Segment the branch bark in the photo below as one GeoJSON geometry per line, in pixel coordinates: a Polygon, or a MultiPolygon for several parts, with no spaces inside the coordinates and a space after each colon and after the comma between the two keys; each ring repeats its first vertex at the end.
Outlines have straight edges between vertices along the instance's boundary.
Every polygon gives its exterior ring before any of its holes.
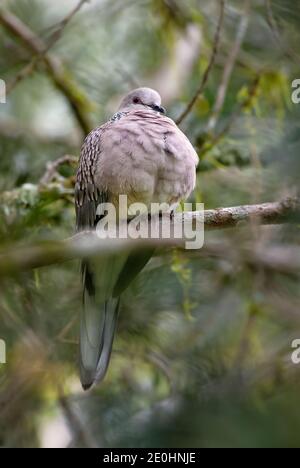
{"type": "MultiPolygon", "coordinates": [[[[204,223],[206,229],[222,229],[230,227],[235,227],[240,224],[255,221],[265,225],[280,224],[285,222],[290,217],[300,212],[300,200],[297,198],[289,198],[279,202],[267,203],[256,205],[248,205],[226,208],[222,208],[204,211],[204,223]]],[[[192,213],[186,214],[196,218],[197,213],[192,213]]]]}
{"type": "MultiPolygon", "coordinates": [[[[176,239],[140,239],[136,240],[122,239],[100,239],[94,231],[92,232],[83,232],[65,240],[48,242],[42,242],[31,245],[16,247],[0,255],[0,277],[4,277],[9,275],[75,259],[87,258],[91,256],[108,256],[114,253],[120,253],[133,248],[158,247],[183,247],[186,238],[176,239]]],[[[299,222],[300,216],[300,199],[294,199],[290,198],[280,202],[268,203],[257,205],[249,205],[209,210],[204,211],[204,226],[205,230],[221,229],[244,226],[255,221],[263,225],[271,225],[291,222],[299,222]]],[[[176,213],[171,224],[182,223],[190,223],[190,226],[195,226],[195,220],[203,221],[203,213],[197,212],[176,213]]]]}

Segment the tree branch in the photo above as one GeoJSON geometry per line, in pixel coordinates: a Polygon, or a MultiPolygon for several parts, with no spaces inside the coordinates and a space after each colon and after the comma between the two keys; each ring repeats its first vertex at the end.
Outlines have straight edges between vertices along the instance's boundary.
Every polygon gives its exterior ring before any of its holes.
{"type": "Polygon", "coordinates": [[[220,85],[218,89],[217,95],[212,114],[207,125],[207,131],[213,131],[216,126],[219,117],[223,108],[226,96],[227,91],[232,73],[237,59],[246,33],[248,28],[249,20],[249,14],[250,10],[251,0],[245,0],[244,7],[239,24],[238,24],[235,41],[232,47],[225,65],[220,85]]]}
{"type": "MultiPolygon", "coordinates": [[[[38,61],[42,60],[46,67],[47,73],[58,90],[64,95],[73,111],[79,125],[85,134],[89,133],[92,127],[87,114],[87,110],[90,106],[87,98],[79,87],[67,73],[62,64],[56,57],[47,53],[49,47],[25,24],[16,16],[10,12],[0,9],[0,24],[8,31],[21,41],[26,48],[35,55],[32,62],[27,65],[23,71],[20,80],[29,75],[34,69],[38,61]]],[[[7,94],[13,88],[13,84],[7,87],[7,94]]]]}
{"type": "Polygon", "coordinates": [[[51,183],[57,174],[57,171],[59,167],[65,164],[72,165],[78,165],[78,159],[76,156],[70,155],[65,155],[61,157],[54,161],[48,162],[47,165],[46,171],[42,178],[41,178],[39,183],[41,186],[45,186],[51,183]]]}
{"type": "MultiPolygon", "coordinates": [[[[94,231],[92,232],[83,232],[63,241],[42,242],[27,246],[15,247],[0,255],[0,278],[8,275],[75,259],[80,259],[92,256],[108,256],[114,253],[120,253],[133,248],[158,247],[183,247],[186,238],[176,239],[140,239],[136,240],[122,239],[100,239],[94,231]]],[[[300,216],[300,198],[289,199],[279,202],[216,209],[204,211],[204,226],[206,231],[247,225],[254,220],[262,225],[271,225],[289,222],[299,222],[300,216]]],[[[203,222],[203,213],[197,212],[176,213],[171,224],[189,223],[193,228],[196,220],[203,222]]]]}
{"type": "Polygon", "coordinates": [[[78,4],[74,7],[74,8],[64,19],[60,21],[56,27],[56,29],[53,34],[52,34],[46,50],[46,53],[51,48],[52,48],[55,43],[62,37],[62,33],[63,33],[65,29],[74,17],[81,9],[85,4],[90,2],[92,0],[79,0],[78,4]]]}
{"type": "Polygon", "coordinates": [[[212,52],[209,63],[205,71],[203,76],[199,87],[195,94],[185,109],[176,121],[177,126],[182,123],[182,122],[192,110],[198,99],[203,92],[205,86],[208,80],[211,71],[215,62],[219,47],[222,27],[224,18],[225,4],[225,0],[220,0],[220,14],[216,32],[213,44],[212,52]]]}
{"type": "Polygon", "coordinates": [[[53,34],[51,35],[50,39],[43,52],[33,57],[29,63],[24,66],[16,76],[12,82],[7,85],[7,89],[6,91],[7,95],[23,80],[29,77],[35,70],[39,62],[43,59],[45,55],[56,43],[60,39],[62,35],[64,30],[83,5],[87,3],[90,0],[80,0],[76,7],[59,23],[57,28],[53,34]]]}
{"type": "MultiPolygon", "coordinates": [[[[222,208],[204,211],[204,223],[206,229],[222,229],[236,226],[240,224],[256,221],[263,225],[267,225],[280,224],[286,221],[289,217],[296,215],[298,216],[300,212],[300,199],[296,198],[288,198],[283,201],[256,205],[247,205],[228,208],[222,208]]],[[[196,217],[198,213],[190,213],[191,217],[196,217]]]]}

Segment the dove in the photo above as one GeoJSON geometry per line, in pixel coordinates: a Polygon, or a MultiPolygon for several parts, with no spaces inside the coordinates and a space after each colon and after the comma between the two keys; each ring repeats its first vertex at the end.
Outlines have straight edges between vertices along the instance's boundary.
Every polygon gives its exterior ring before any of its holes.
{"type": "MultiPolygon", "coordinates": [[[[117,112],[107,122],[93,130],[85,139],[81,151],[75,187],[76,226],[78,231],[95,229],[99,220],[98,206],[108,202],[118,206],[120,195],[127,195],[129,203],[144,203],[149,209],[152,203],[165,203],[174,211],[179,203],[190,195],[196,185],[196,168],[198,164],[198,155],[187,137],[167,115],[158,92],[149,88],[143,87],[132,91],[124,97],[117,112]]],[[[90,259],[82,261],[83,303],[80,330],[80,376],[83,389],[87,390],[105,378],[110,359],[120,305],[120,296],[130,283],[148,262],[153,253],[153,249],[141,252],[132,252],[126,255],[115,255],[106,260],[90,259]]]]}

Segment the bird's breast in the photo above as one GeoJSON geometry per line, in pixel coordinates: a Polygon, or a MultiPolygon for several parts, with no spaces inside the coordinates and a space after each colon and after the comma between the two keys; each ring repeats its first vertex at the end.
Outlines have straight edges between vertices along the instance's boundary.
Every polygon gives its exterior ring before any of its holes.
{"type": "Polygon", "coordinates": [[[111,200],[115,202],[119,195],[127,195],[129,203],[143,203],[147,205],[151,203],[166,203],[173,204],[186,196],[193,190],[195,182],[195,152],[191,144],[176,126],[170,124],[170,119],[162,118],[156,116],[146,119],[130,118],[126,116],[107,127],[101,139],[101,151],[96,170],[96,183],[101,187],[105,186],[110,195],[111,200]]]}

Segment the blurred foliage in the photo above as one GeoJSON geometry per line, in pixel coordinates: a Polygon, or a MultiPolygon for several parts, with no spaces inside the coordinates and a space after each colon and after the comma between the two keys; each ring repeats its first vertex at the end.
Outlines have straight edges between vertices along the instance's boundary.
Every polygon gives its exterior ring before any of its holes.
{"type": "MultiPolygon", "coordinates": [[[[4,447],[69,446],[142,447],[296,447],[300,445],[300,415],[299,410],[300,368],[291,363],[291,341],[300,337],[300,271],[284,272],[247,262],[243,255],[243,247],[299,246],[299,226],[253,227],[206,234],[207,245],[223,245],[223,253],[202,255],[173,252],[154,258],[124,295],[117,336],[109,373],[104,383],[89,394],[82,393],[78,380],[77,363],[78,320],[81,304],[81,289],[77,263],[73,262],[0,279],[0,336],[7,344],[7,365],[0,365],[0,445],[4,447]]],[[[263,1],[252,0],[249,26],[230,80],[224,105],[214,135],[209,134],[206,128],[243,10],[243,1],[228,0],[220,51],[204,92],[181,127],[199,150],[201,162],[193,201],[204,201],[207,208],[276,200],[299,191],[300,107],[291,102],[291,83],[299,74],[300,4],[291,0],[270,1],[279,39],[270,27],[269,13],[263,1]],[[257,76],[259,84],[250,100],[251,85],[257,76]],[[213,139],[228,126],[220,138],[213,139]]],[[[61,60],[69,74],[94,105],[87,112],[96,127],[114,112],[123,94],[137,85],[154,85],[163,96],[168,94],[168,115],[176,119],[196,90],[209,59],[220,3],[201,0],[91,0],[75,15],[49,53],[61,60]],[[185,38],[191,27],[200,41],[200,50],[189,40],[182,55],[195,48],[196,55],[183,82],[178,44],[185,38]],[[165,65],[177,69],[172,84],[165,80],[165,65]]],[[[48,186],[39,184],[48,163],[66,154],[78,154],[83,135],[70,105],[48,77],[45,69],[40,62],[34,72],[19,82],[0,109],[0,239],[2,251],[36,239],[65,238],[74,232],[73,184],[75,168],[63,165],[48,186]]],[[[7,0],[1,2],[1,7],[14,13],[47,43],[77,1],[7,0]]],[[[0,24],[0,78],[10,83],[32,58],[32,54],[0,24]]]]}

